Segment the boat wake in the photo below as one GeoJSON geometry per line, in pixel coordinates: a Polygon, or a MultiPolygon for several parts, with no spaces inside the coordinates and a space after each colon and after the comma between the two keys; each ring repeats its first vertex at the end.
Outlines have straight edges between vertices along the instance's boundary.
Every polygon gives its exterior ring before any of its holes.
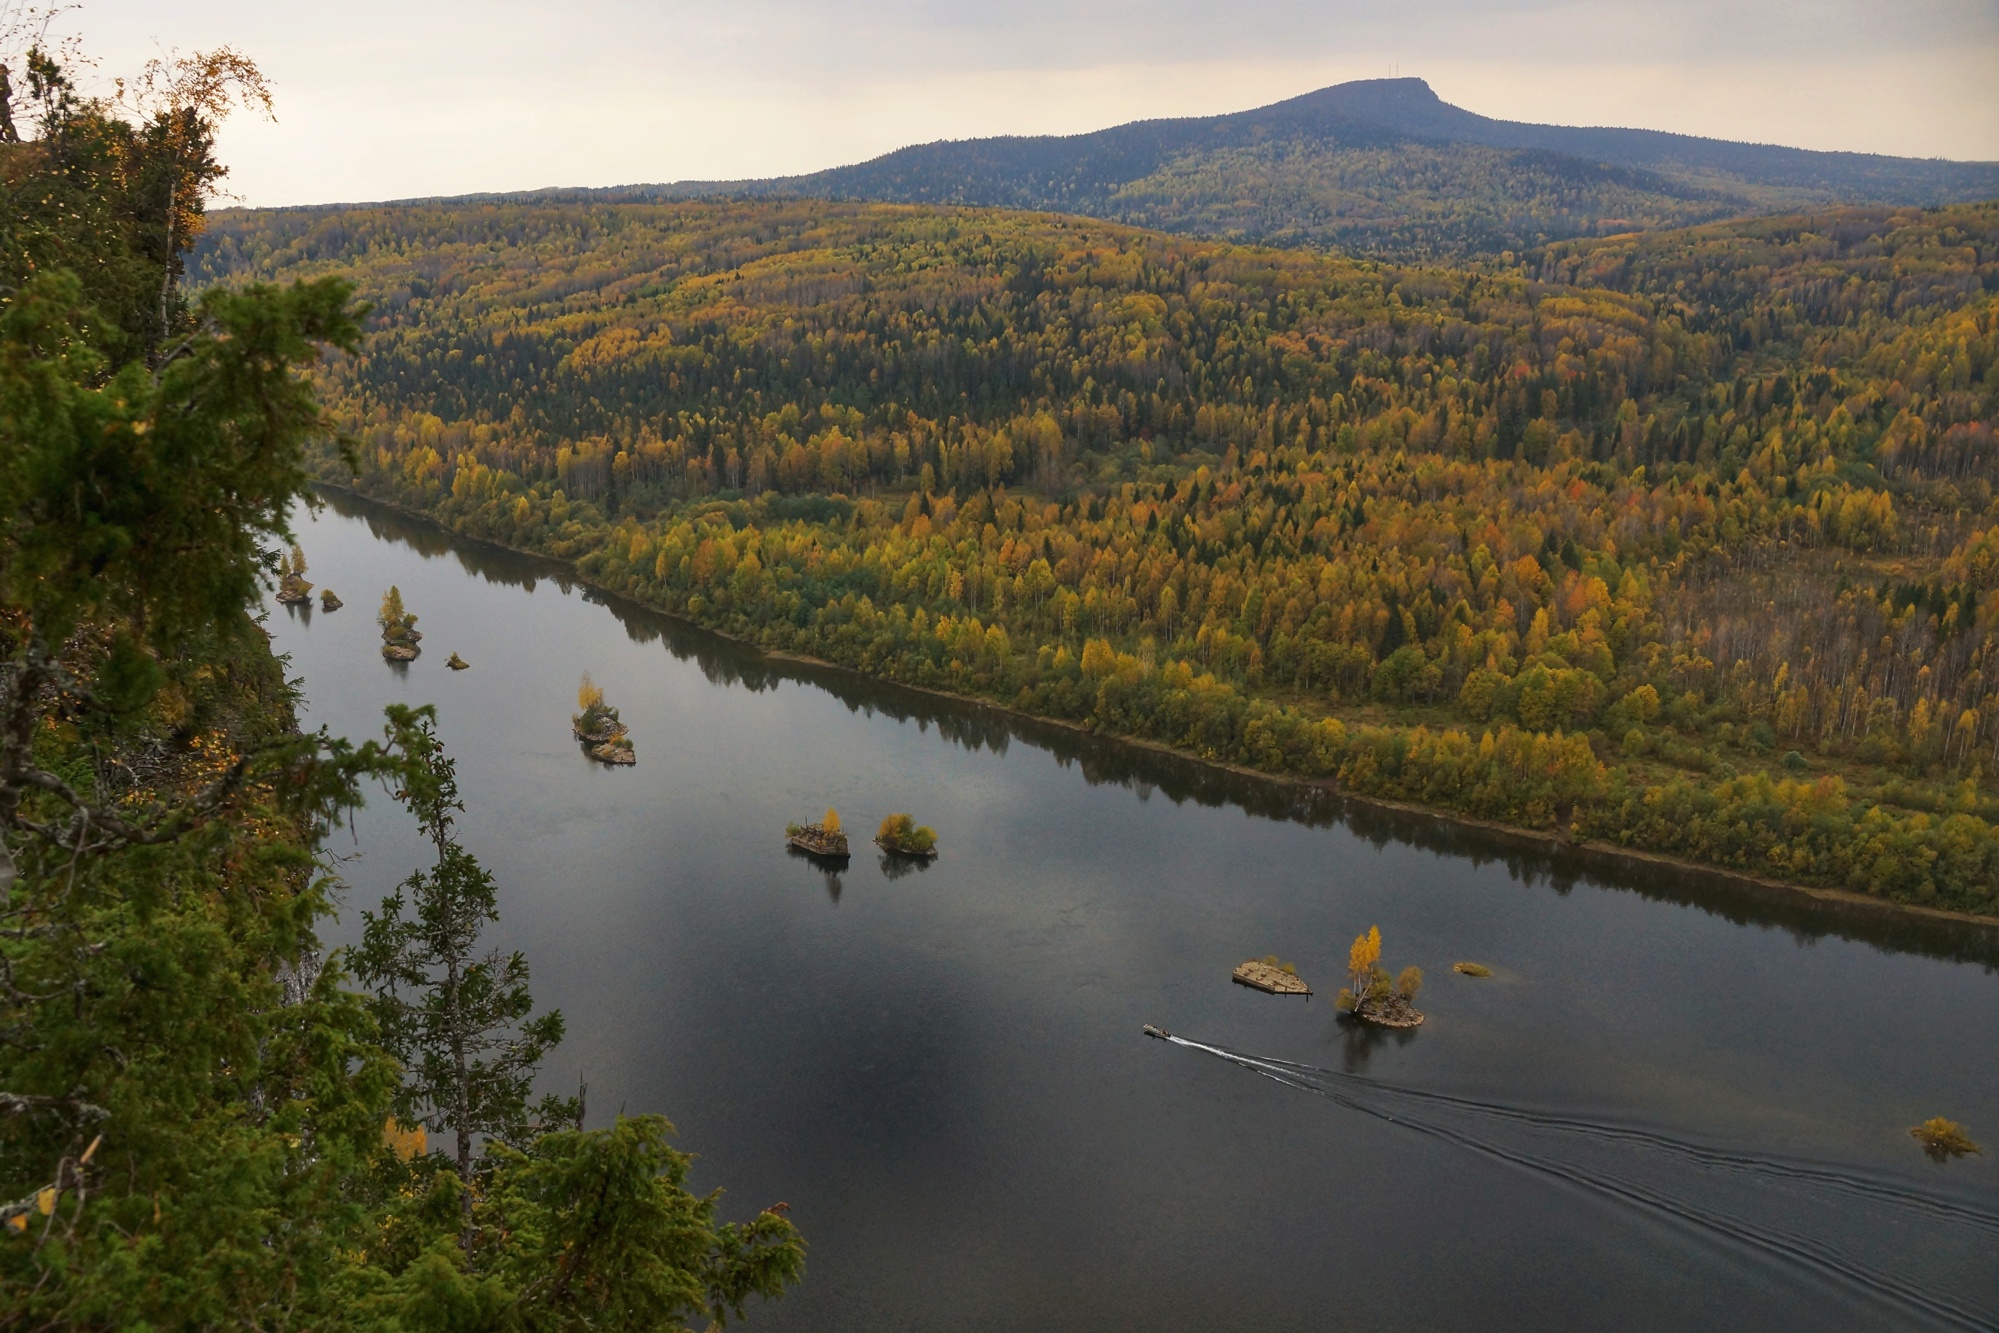
{"type": "Polygon", "coordinates": [[[1854,1209],[1865,1209],[1885,1232],[1899,1234],[1911,1223],[1921,1225],[1926,1251],[1989,1256],[1993,1238],[1999,1238],[1999,1211],[1916,1189],[1903,1182],[1832,1164],[1722,1149],[1643,1128],[1393,1085],[1339,1071],[1230,1050],[1147,1027],[1147,1035],[1218,1058],[1291,1088],[1326,1098],[1339,1106],[1408,1128],[1653,1217],[1710,1242],[1718,1242],[1851,1290],[1907,1316],[1942,1328],[1999,1328],[1999,1313],[1880,1262],[1858,1256],[1834,1234],[1855,1232],[1854,1209]]]}

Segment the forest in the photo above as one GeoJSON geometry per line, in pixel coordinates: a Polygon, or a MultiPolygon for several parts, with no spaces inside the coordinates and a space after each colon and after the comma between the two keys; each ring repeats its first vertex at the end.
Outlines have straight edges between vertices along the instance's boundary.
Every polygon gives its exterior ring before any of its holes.
{"type": "Polygon", "coordinates": [[[219,214],[192,262],[203,283],[346,273],[373,308],[364,344],[325,366],[320,384],[358,452],[358,474],[326,452],[321,476],[433,516],[461,532],[574,561],[594,582],[752,642],[1269,772],[1771,877],[1977,913],[1999,912],[1999,515],[1993,490],[1999,366],[1999,205],[1837,211],[1551,244],[1510,264],[1404,266],[1192,240],[1057,215],[796,201],[659,204],[488,202],[219,214]]]}
{"type": "Polygon", "coordinates": [[[309,377],[323,354],[361,349],[351,287],[339,277],[188,293],[182,261],[226,170],[212,152],[224,116],[268,112],[271,93],[256,65],[230,48],[158,58],[119,86],[116,102],[81,90],[71,50],[31,47],[0,80],[0,1021],[0,1325],[10,1329],[239,1328],[444,1333],[715,1327],[798,1280],[805,1251],[781,1203],[725,1220],[719,1190],[696,1194],[663,1115],[586,1116],[585,1093],[535,1097],[542,1060],[565,1032],[560,1011],[536,1009],[527,959],[491,947],[500,887],[462,842],[456,769],[428,707],[391,706],[378,737],[356,741],[299,726],[300,693],[260,624],[266,596],[305,570],[289,530],[332,429],[309,377]],[[326,840],[371,793],[406,812],[425,836],[426,857],[372,913],[351,953],[327,953],[318,937],[344,887],[326,840]]]}

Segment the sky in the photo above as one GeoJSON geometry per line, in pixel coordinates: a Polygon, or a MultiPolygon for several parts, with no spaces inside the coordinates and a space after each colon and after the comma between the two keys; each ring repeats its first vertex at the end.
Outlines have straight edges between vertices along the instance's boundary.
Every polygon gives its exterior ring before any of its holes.
{"type": "Polygon", "coordinates": [[[259,62],[276,90],[276,124],[241,116],[226,126],[220,148],[237,201],[258,205],[374,200],[484,191],[786,175],[862,160],[910,143],[1004,133],[1076,133],[1136,119],[1241,110],[1354,78],[1421,76],[1446,100],[1492,117],[1566,124],[1623,125],[1813,148],[1999,161],[1999,0],[1570,0],[1098,0],[1076,4],[1045,0],[566,0],[351,0],[335,5],[276,0],[89,0],[57,18],[57,29],[80,37],[106,80],[164,52],[232,45],[259,62]]]}

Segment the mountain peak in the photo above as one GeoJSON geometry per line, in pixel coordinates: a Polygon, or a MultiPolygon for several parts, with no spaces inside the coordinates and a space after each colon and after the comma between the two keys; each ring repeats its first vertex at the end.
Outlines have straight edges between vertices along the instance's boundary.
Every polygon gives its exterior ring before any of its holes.
{"type": "Polygon", "coordinates": [[[1072,136],[1014,136],[914,145],[856,165],[773,181],[692,183],[657,190],[675,196],[727,193],[1021,208],[1086,214],[1167,230],[1423,258],[1524,250],[1564,237],[1687,225],[1745,214],[1838,204],[1927,205],[1999,197],[1999,163],[1933,162],[1728,142],[1651,130],[1544,125],[1490,118],[1447,102],[1421,77],[1396,77],[1339,83],[1256,109],[1216,116],[1146,120],[1072,136]]]}

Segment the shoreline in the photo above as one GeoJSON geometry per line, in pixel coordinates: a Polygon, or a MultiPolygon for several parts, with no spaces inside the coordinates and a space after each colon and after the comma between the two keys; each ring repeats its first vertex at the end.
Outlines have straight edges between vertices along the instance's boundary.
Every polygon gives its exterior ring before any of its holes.
{"type": "Polygon", "coordinates": [[[1714,878],[1733,886],[1803,898],[1828,907],[1859,908],[1877,914],[1923,922],[1972,926],[1999,933],[1999,918],[1894,901],[1848,890],[1797,883],[1600,840],[1572,838],[1558,832],[1531,829],[1421,804],[1348,791],[1331,779],[1316,779],[1269,772],[1184,751],[1160,741],[1096,730],[1082,723],[1035,714],[983,697],[869,674],[856,668],[787,650],[770,648],[602,586],[582,575],[573,560],[458,532],[430,515],[323,478],[314,478],[312,485],[388,510],[457,539],[545,562],[562,569],[582,587],[687,625],[775,662],[791,663],[854,676],[874,683],[996,712],[1037,725],[1057,727],[1097,740],[1136,748],[1258,781],[1318,792],[1374,809],[1415,816],[1533,844],[1543,849],[1642,863],[1714,878]]]}

